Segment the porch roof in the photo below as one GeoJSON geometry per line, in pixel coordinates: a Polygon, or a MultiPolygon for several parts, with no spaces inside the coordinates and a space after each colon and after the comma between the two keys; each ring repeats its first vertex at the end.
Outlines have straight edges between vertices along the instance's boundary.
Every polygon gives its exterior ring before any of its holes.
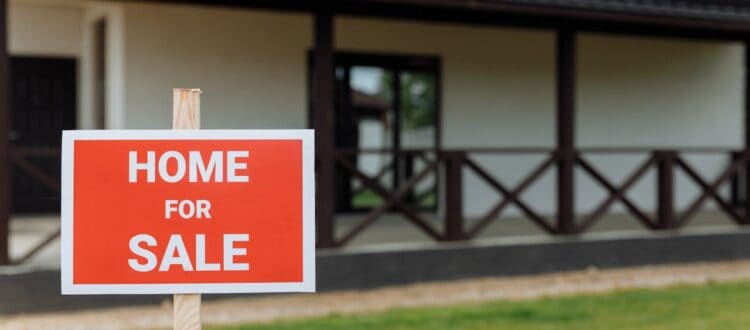
{"type": "Polygon", "coordinates": [[[558,29],[567,28],[582,30],[634,34],[695,37],[699,38],[745,40],[750,39],[750,0],[338,0],[316,1],[278,0],[145,0],[153,2],[229,6],[308,12],[326,11],[335,14],[437,21],[447,21],[471,24],[486,24],[558,29]]]}
{"type": "Polygon", "coordinates": [[[546,7],[572,10],[583,9],[594,12],[627,14],[634,15],[650,15],[658,18],[677,17],[695,19],[750,22],[750,1],[744,0],[485,0],[484,2],[497,5],[508,3],[530,6],[546,7]]]}

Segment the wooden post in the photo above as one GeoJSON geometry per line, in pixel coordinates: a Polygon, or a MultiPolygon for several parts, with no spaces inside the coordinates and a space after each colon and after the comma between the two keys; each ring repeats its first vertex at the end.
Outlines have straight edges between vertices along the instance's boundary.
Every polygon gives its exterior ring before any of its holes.
{"type": "Polygon", "coordinates": [[[11,182],[10,145],[9,138],[10,126],[9,95],[7,86],[8,74],[8,63],[6,35],[7,27],[6,21],[7,9],[7,2],[4,0],[0,0],[0,265],[6,265],[10,263],[9,250],[9,224],[11,212],[11,182]]]}
{"type": "Polygon", "coordinates": [[[657,225],[658,229],[669,229],[675,227],[674,198],[674,166],[676,155],[675,151],[660,151],[654,151],[654,157],[657,161],[657,189],[658,193],[657,200],[657,225]]]}
{"type": "Polygon", "coordinates": [[[462,166],[466,156],[464,152],[457,151],[445,152],[445,178],[446,183],[445,200],[445,239],[449,241],[464,240],[463,205],[463,185],[462,166]]]}
{"type": "Polygon", "coordinates": [[[575,93],[576,71],[576,32],[569,30],[559,30],[557,34],[556,53],[557,109],[556,113],[558,170],[557,177],[557,220],[556,233],[572,233],[576,232],[574,201],[574,182],[575,148],[575,93]]]}
{"type": "Polygon", "coordinates": [[[745,52],[744,57],[744,133],[744,151],[742,156],[744,160],[744,178],[743,182],[744,188],[744,194],[742,203],[744,207],[744,219],[746,223],[750,223],[750,40],[744,43],[744,48],[745,52]]]}
{"type": "MultiPolygon", "coordinates": [[[[200,129],[200,97],[201,91],[198,89],[173,89],[173,129],[200,129]]],[[[173,300],[173,329],[178,330],[190,330],[201,329],[200,313],[201,301],[201,294],[175,294],[173,300]]]]}
{"type": "Polygon", "coordinates": [[[335,149],[334,76],[333,37],[333,18],[331,12],[317,12],[314,17],[314,46],[313,53],[314,59],[312,86],[313,108],[312,121],[316,136],[316,210],[316,217],[318,247],[332,247],[336,245],[334,234],[335,198],[335,149]]]}
{"type": "MultiPolygon", "coordinates": [[[[742,165],[738,167],[738,172],[732,176],[730,183],[730,205],[736,208],[741,207],[745,204],[741,204],[740,198],[741,194],[741,187],[739,182],[744,176],[745,170],[742,165]]],[[[730,157],[729,161],[733,163],[737,162],[744,158],[744,151],[733,151],[730,153],[730,157]]]]}

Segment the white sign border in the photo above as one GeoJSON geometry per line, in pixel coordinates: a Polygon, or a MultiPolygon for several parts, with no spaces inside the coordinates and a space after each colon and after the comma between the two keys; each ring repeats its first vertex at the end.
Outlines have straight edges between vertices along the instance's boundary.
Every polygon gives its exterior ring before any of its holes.
{"type": "Polygon", "coordinates": [[[315,182],[314,155],[314,129],[299,129],[297,130],[74,130],[62,131],[61,195],[61,294],[66,295],[114,294],[202,294],[300,292],[314,292],[316,280],[315,265],[315,182]],[[299,282],[286,282],[210,283],[150,284],[73,284],[73,202],[74,144],[75,140],[301,140],[303,144],[302,149],[302,175],[303,257],[303,280],[299,282]]]}

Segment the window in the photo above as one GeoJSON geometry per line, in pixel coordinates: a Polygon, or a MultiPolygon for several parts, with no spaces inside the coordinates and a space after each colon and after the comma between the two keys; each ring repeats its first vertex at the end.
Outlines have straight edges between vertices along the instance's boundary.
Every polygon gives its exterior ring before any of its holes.
{"type": "MultiPolygon", "coordinates": [[[[357,166],[358,170],[374,178],[388,191],[399,187],[413,175],[428,166],[424,156],[430,158],[435,156],[433,151],[439,147],[439,119],[440,63],[437,57],[362,54],[358,53],[337,53],[335,57],[336,99],[336,147],[340,150],[360,151],[350,155],[349,161],[357,166]]],[[[363,210],[378,206],[384,202],[381,196],[345,171],[339,170],[336,177],[337,200],[337,210],[342,212],[363,210]]],[[[417,209],[426,210],[436,209],[437,199],[437,173],[432,173],[418,184],[406,197],[408,204],[417,209]]]]}

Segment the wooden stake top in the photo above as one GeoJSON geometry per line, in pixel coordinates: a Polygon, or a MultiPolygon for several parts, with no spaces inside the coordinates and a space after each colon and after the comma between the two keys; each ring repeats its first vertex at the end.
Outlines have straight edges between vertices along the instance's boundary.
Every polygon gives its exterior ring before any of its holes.
{"type": "Polygon", "coordinates": [[[200,98],[201,90],[193,88],[175,88],[173,91],[173,129],[200,129],[200,98]]]}

